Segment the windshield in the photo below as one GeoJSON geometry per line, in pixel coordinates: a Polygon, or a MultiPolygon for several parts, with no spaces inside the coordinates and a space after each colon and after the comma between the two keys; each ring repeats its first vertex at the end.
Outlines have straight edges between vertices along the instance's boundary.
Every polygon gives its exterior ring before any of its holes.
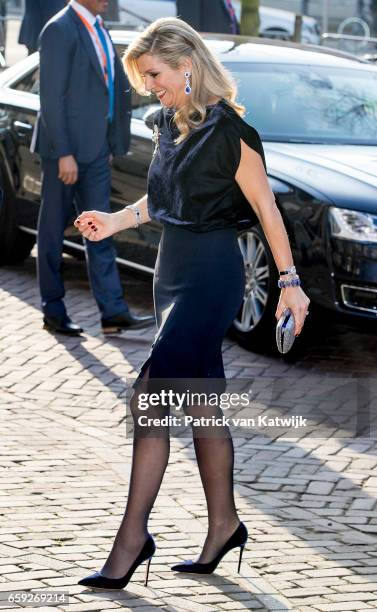
{"type": "Polygon", "coordinates": [[[280,64],[249,64],[233,63],[226,65],[236,79],[239,92],[238,99],[247,109],[245,120],[259,131],[264,140],[287,142],[343,143],[377,145],[377,70],[353,69],[280,64]]]}

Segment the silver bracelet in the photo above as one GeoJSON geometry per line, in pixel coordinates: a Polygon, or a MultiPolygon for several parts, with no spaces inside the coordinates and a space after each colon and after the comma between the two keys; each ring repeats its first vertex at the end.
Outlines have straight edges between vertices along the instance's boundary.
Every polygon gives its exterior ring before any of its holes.
{"type": "Polygon", "coordinates": [[[142,216],[137,204],[133,204],[128,206],[125,208],[132,210],[135,216],[135,223],[133,227],[135,228],[139,226],[142,222],[142,216]]]}
{"type": "Polygon", "coordinates": [[[296,269],[294,265],[284,270],[279,272],[279,274],[280,276],[296,274],[296,269]]]}

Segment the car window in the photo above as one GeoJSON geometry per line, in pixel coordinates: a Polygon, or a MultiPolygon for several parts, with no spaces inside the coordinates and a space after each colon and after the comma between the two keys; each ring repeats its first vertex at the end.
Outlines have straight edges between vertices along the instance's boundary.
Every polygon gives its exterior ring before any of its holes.
{"type": "Polygon", "coordinates": [[[364,144],[375,145],[377,141],[377,73],[375,69],[362,70],[324,66],[284,64],[227,64],[238,85],[238,99],[246,108],[245,120],[254,126],[265,140],[285,142],[293,141],[306,142],[364,144]]]}
{"type": "Polygon", "coordinates": [[[158,100],[154,95],[150,96],[142,96],[133,91],[132,96],[132,117],[138,119],[143,119],[147,113],[148,115],[150,111],[155,110],[158,108],[162,108],[158,100]]]}
{"type": "Polygon", "coordinates": [[[17,81],[11,85],[11,89],[15,89],[16,90],[34,94],[39,96],[39,66],[33,70],[33,71],[29,73],[21,79],[17,81]]]}
{"type": "MultiPolygon", "coordinates": [[[[153,95],[149,96],[142,96],[136,92],[137,91],[132,90],[132,117],[136,119],[143,119],[146,114],[151,110],[156,108],[156,105],[160,105],[157,97],[153,95]]],[[[121,60],[126,49],[126,45],[119,45],[119,43],[116,47],[117,54],[118,54],[121,60]]]]}

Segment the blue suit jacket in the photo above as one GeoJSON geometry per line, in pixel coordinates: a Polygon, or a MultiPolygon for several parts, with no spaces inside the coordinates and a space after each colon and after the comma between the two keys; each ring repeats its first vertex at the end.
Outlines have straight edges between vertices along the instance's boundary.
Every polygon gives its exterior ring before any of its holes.
{"type": "Polygon", "coordinates": [[[25,11],[21,26],[18,43],[26,45],[30,50],[37,50],[38,42],[38,38],[44,26],[50,18],[66,6],[66,0],[25,0],[25,11]]]}
{"type": "Polygon", "coordinates": [[[228,33],[232,33],[231,22],[231,17],[225,0],[190,0],[190,3],[186,0],[176,0],[177,12],[178,15],[196,29],[203,32],[228,33]]]}
{"type": "Polygon", "coordinates": [[[98,58],[89,33],[79,17],[71,7],[67,7],[47,23],[40,36],[40,93],[41,109],[31,150],[38,152],[42,158],[56,159],[68,155],[73,155],[78,162],[88,163],[96,159],[107,138],[113,155],[117,156],[124,155],[128,150],[130,142],[131,96],[130,86],[119,58],[115,52],[115,101],[113,122],[109,124],[107,118],[109,107],[108,90],[98,58]]]}

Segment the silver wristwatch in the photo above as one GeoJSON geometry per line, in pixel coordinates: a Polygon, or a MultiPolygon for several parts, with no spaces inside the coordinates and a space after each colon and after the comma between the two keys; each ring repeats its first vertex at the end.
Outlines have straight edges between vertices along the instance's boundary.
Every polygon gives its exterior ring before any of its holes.
{"type": "Polygon", "coordinates": [[[133,227],[138,227],[142,222],[142,216],[139,208],[137,204],[134,204],[127,206],[127,209],[131,209],[135,216],[135,223],[133,227]]]}

